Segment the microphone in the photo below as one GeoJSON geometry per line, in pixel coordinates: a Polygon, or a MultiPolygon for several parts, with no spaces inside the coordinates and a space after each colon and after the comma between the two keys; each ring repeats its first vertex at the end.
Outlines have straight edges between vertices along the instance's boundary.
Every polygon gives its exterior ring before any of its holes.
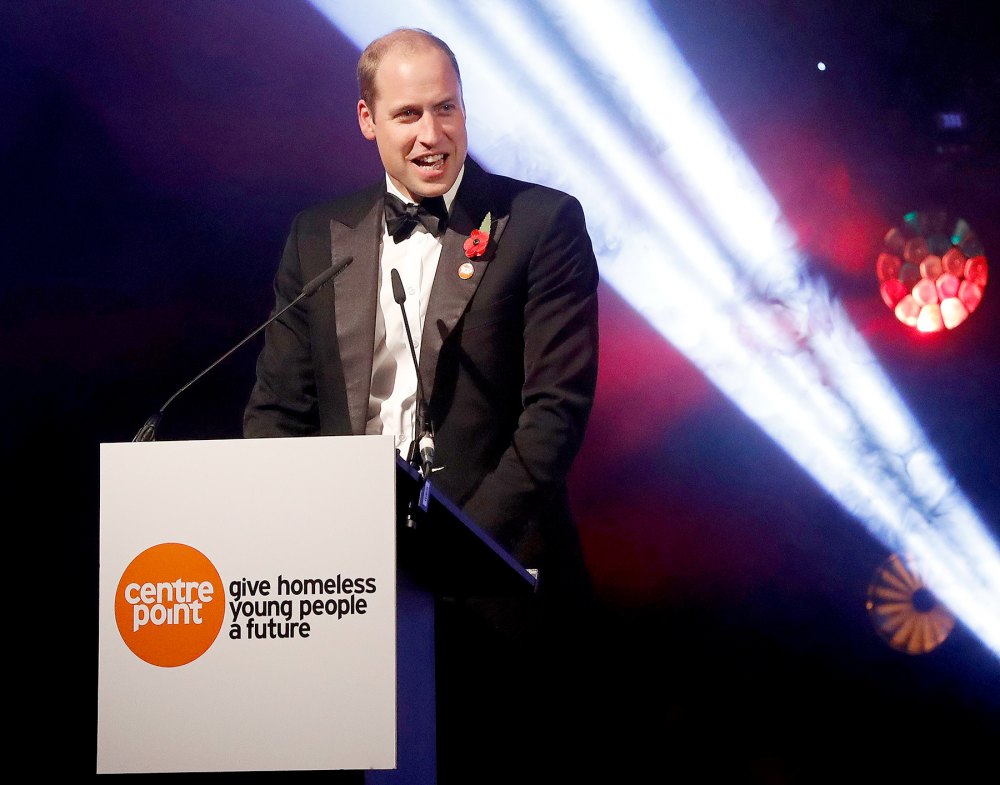
{"type": "Polygon", "coordinates": [[[353,257],[348,257],[328,268],[305,284],[299,295],[283,308],[268,319],[256,329],[181,388],[164,403],[157,412],[150,416],[132,440],[134,442],[148,442],[155,441],[156,431],[164,412],[173,400],[269,325],[302,300],[311,296],[342,271],[353,261],[353,257]]]}
{"type": "Polygon", "coordinates": [[[415,428],[419,435],[418,440],[411,443],[408,460],[411,464],[416,463],[417,448],[419,450],[419,461],[418,466],[425,481],[429,479],[434,459],[435,452],[433,427],[429,414],[429,405],[426,399],[411,331],[404,306],[406,295],[398,270],[392,267],[390,274],[393,296],[396,303],[400,305],[403,322],[416,374],[418,393],[417,410],[415,428]]]}

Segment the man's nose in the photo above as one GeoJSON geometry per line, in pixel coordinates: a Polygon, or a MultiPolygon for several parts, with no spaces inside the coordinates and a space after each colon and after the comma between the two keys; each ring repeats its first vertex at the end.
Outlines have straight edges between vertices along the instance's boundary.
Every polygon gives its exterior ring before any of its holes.
{"type": "Polygon", "coordinates": [[[442,132],[440,119],[431,112],[425,112],[420,119],[418,126],[417,140],[426,146],[433,146],[440,139],[442,132]]]}

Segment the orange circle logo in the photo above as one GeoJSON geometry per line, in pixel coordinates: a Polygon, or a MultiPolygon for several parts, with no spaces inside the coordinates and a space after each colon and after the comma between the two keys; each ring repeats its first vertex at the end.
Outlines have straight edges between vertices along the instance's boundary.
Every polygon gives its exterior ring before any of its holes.
{"type": "Polygon", "coordinates": [[[137,657],[153,665],[168,667],[184,665],[198,658],[210,647],[220,632],[225,612],[225,595],[221,578],[213,564],[199,551],[187,545],[176,543],[163,543],[144,550],[128,565],[119,582],[115,596],[115,614],[117,626],[124,642],[137,657]]]}

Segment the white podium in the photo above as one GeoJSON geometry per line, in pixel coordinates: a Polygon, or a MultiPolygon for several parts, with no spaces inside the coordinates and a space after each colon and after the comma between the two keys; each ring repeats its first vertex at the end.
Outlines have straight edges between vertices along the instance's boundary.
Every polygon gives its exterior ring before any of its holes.
{"type": "Polygon", "coordinates": [[[392,437],[362,436],[102,444],[97,773],[278,772],[363,769],[369,785],[433,785],[436,779],[434,676],[434,597],[455,591],[533,592],[536,579],[393,453],[392,437]]]}
{"type": "Polygon", "coordinates": [[[393,769],[396,765],[396,652],[395,471],[391,437],[359,437],[102,444],[97,773],[257,771],[331,769],[393,769]]]}

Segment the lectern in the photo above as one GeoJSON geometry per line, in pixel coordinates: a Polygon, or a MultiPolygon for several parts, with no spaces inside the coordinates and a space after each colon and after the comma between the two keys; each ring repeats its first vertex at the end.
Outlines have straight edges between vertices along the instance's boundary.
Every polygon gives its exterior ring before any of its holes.
{"type": "Polygon", "coordinates": [[[460,594],[514,594],[535,591],[535,578],[392,450],[392,437],[361,436],[112,444],[101,448],[100,648],[98,682],[98,773],[280,772],[343,769],[365,770],[366,782],[434,785],[437,770],[434,659],[435,598],[460,594]]]}

